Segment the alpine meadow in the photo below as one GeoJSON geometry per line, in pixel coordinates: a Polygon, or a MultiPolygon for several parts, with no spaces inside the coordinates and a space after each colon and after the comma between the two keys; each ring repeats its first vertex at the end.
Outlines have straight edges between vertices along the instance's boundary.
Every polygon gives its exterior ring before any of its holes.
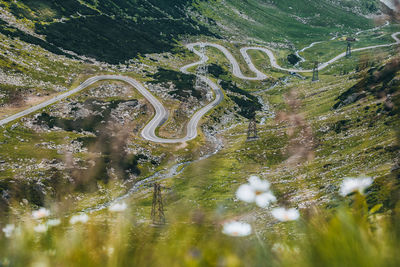
{"type": "Polygon", "coordinates": [[[177,266],[366,267],[400,267],[400,75],[400,0],[0,0],[0,266],[42,267],[103,266],[177,266]]]}

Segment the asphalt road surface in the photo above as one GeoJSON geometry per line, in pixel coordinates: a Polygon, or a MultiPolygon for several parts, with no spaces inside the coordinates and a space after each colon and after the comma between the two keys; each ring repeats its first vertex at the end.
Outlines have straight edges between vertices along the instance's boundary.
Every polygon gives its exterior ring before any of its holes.
{"type": "MultiPolygon", "coordinates": [[[[158,143],[179,143],[192,140],[198,136],[198,126],[200,121],[205,114],[215,107],[222,101],[224,96],[222,91],[218,85],[210,79],[204,76],[199,76],[199,78],[204,80],[214,92],[215,96],[214,100],[210,103],[196,112],[192,117],[187,125],[186,137],[176,139],[170,139],[158,137],[155,132],[158,127],[168,120],[168,112],[159,100],[150,93],[141,83],[134,79],[129,77],[116,75],[100,75],[89,78],[76,88],[41,103],[16,114],[10,116],[0,121],[0,126],[7,124],[13,121],[40,110],[72,95],[80,92],[96,82],[104,80],[117,80],[125,82],[133,86],[148,100],[155,110],[155,115],[142,131],[141,136],[146,140],[158,143]]],[[[181,68],[181,72],[188,73],[188,69],[208,61],[208,57],[200,53],[196,48],[198,46],[210,46],[216,48],[222,52],[231,63],[233,75],[241,79],[250,80],[265,80],[267,76],[256,68],[247,52],[249,50],[258,50],[267,54],[269,58],[272,67],[283,71],[294,72],[312,72],[312,70],[304,70],[283,68],[279,66],[273,53],[270,49],[263,47],[245,47],[240,50],[243,57],[251,70],[255,73],[256,77],[247,77],[241,71],[238,63],[232,54],[224,47],[218,44],[203,42],[199,42],[186,45],[188,49],[198,55],[200,58],[199,62],[192,63],[181,68]]],[[[358,48],[351,50],[354,52],[382,47],[389,47],[395,45],[400,44],[400,40],[397,36],[400,32],[392,34],[395,43],[358,48]]],[[[319,65],[319,70],[323,69],[342,58],[345,57],[346,53],[343,53],[330,60],[319,65]]]]}

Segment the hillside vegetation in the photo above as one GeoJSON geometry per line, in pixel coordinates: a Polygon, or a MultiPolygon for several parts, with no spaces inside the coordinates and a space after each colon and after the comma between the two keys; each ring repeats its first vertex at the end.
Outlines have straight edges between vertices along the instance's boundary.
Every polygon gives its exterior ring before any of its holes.
{"type": "Polygon", "coordinates": [[[249,0],[245,1],[233,0],[228,0],[224,1],[213,1],[214,8],[208,8],[208,3],[200,1],[199,5],[201,12],[218,23],[218,27],[223,29],[224,35],[231,39],[241,41],[252,40],[264,42],[277,42],[289,44],[293,43],[297,46],[299,44],[303,45],[333,35],[337,32],[352,31],[356,29],[365,29],[372,26],[372,21],[364,17],[363,14],[377,12],[378,1],[373,0],[357,1],[335,1],[323,0],[319,1],[297,0],[249,0]]]}
{"type": "Polygon", "coordinates": [[[168,52],[175,47],[177,41],[190,36],[203,35],[216,37],[223,36],[240,40],[255,38],[264,42],[305,43],[339,31],[368,28],[373,23],[362,15],[377,11],[377,0],[349,1],[317,1],[295,0],[273,1],[252,0],[244,1],[230,0],[224,1],[176,0],[106,0],[102,1],[82,0],[67,0],[63,1],[45,0],[22,0],[12,2],[0,0],[0,6],[12,13],[20,23],[32,29],[38,34],[45,36],[47,44],[40,44],[47,49],[56,50],[52,45],[83,55],[111,63],[119,63],[135,57],[139,54],[168,52]]]}
{"type": "Polygon", "coordinates": [[[159,1],[141,0],[137,1],[125,0],[84,1],[72,0],[59,1],[49,0],[23,0],[14,2],[1,1],[1,6],[5,7],[23,23],[31,25],[37,33],[46,36],[47,42],[71,51],[103,61],[111,63],[118,63],[135,57],[139,54],[164,52],[172,49],[181,35],[194,35],[205,34],[209,36],[210,32],[205,27],[200,25],[185,14],[185,8],[191,4],[191,0],[180,1],[176,0],[165,0],[159,1]]]}
{"type": "Polygon", "coordinates": [[[400,26],[392,22],[378,25],[370,18],[379,12],[379,0],[24,0],[14,1],[0,0],[0,120],[20,111],[28,111],[0,128],[0,266],[212,266],[231,267],[248,266],[353,267],[400,266],[400,138],[400,63],[399,42],[393,43],[400,26]],[[348,36],[356,36],[353,48],[369,48],[338,59],[319,72],[319,80],[314,80],[312,72],[283,71],[273,64],[273,55],[250,47],[267,47],[275,56],[278,65],[285,68],[313,68],[314,61],[325,62],[346,51],[348,36]],[[121,80],[100,80],[71,95],[62,93],[107,75],[120,76],[121,80]],[[147,126],[166,142],[152,142],[144,130],[147,126]],[[193,45],[195,49],[205,51],[203,57],[191,50],[191,42],[209,42],[220,46],[193,45]],[[29,109],[50,98],[58,101],[30,113],[29,109]],[[209,71],[201,79],[209,81],[207,86],[199,86],[199,65],[209,71]],[[189,135],[197,130],[195,138],[181,143],[168,143],[189,135]],[[267,76],[254,75],[254,67],[267,76]],[[144,87],[127,83],[126,77],[144,87]],[[154,104],[149,95],[154,96],[161,104],[154,104]],[[257,132],[248,131],[254,121],[257,132]],[[159,117],[165,123],[154,123],[159,117]],[[211,97],[222,100],[216,104],[211,97]],[[191,119],[202,118],[198,124],[191,119]],[[248,48],[248,57],[242,53],[248,48]],[[207,113],[199,115],[208,106],[207,113]]]}

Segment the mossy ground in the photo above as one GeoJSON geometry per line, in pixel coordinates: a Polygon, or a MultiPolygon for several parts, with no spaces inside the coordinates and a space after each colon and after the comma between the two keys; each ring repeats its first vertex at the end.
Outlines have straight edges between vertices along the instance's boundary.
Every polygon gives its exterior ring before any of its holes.
{"type": "MultiPolygon", "coordinates": [[[[293,77],[288,85],[281,85],[260,94],[266,99],[277,114],[277,119],[269,119],[265,125],[258,125],[260,139],[250,142],[246,142],[247,125],[245,121],[223,132],[220,137],[224,140],[225,147],[215,155],[201,161],[192,163],[179,175],[169,180],[164,180],[167,216],[174,217],[174,211],[179,207],[190,209],[205,209],[211,214],[217,214],[229,218],[253,216],[259,224],[267,224],[277,231],[290,231],[290,227],[283,229],[279,225],[275,225],[266,210],[257,209],[235,201],[235,190],[252,174],[260,175],[271,182],[273,190],[282,204],[304,208],[314,206],[329,208],[337,206],[344,199],[337,193],[344,177],[365,175],[373,177],[378,183],[390,174],[396,153],[396,132],[392,126],[398,119],[379,113],[384,102],[371,96],[360,102],[354,103],[337,110],[333,109],[339,95],[356,83],[362,77],[363,72],[344,75],[332,74],[338,68],[335,63],[330,69],[321,72],[320,81],[312,83],[308,74],[305,81],[293,77]],[[311,158],[301,158],[293,164],[291,159],[296,153],[296,142],[306,145],[310,143],[311,158]],[[291,115],[299,115],[302,121],[299,125],[290,120],[291,115]],[[289,98],[294,92],[297,105],[293,107],[289,98]],[[309,138],[304,133],[308,128],[312,130],[309,138]]],[[[140,209],[139,213],[144,217],[151,211],[151,195],[145,193],[135,200],[140,209]]],[[[336,64],[351,68],[363,55],[356,52],[351,59],[345,59],[336,64]]],[[[370,208],[386,201],[389,196],[382,190],[374,201],[369,202],[370,208]]],[[[251,83],[239,83],[246,90],[253,91],[262,85],[251,83]]],[[[223,58],[217,52],[211,60],[219,63],[226,69],[223,58]]],[[[255,62],[261,62],[264,55],[255,51],[252,55],[255,62]]],[[[394,49],[387,49],[381,53],[393,54],[394,49]]],[[[380,58],[380,53],[375,53],[376,58],[380,58]]]]}
{"type": "MultiPolygon", "coordinates": [[[[362,52],[341,60],[320,73],[320,81],[312,83],[309,74],[304,74],[304,80],[270,68],[267,56],[257,51],[249,51],[257,67],[271,77],[265,81],[243,81],[231,76],[229,63],[219,51],[209,48],[210,62],[222,67],[224,75],[211,78],[234,82],[241,89],[258,95],[269,104],[276,117],[258,111],[257,119],[268,118],[258,129],[259,140],[246,142],[248,120],[239,115],[237,107],[226,92],[224,101],[204,117],[199,136],[193,141],[183,144],[154,144],[140,138],[140,130],[152,117],[151,107],[135,120],[136,125],[126,137],[129,149],[144,149],[152,156],[161,158],[159,166],[147,161],[137,162],[141,172],[135,180],[142,180],[158,171],[166,172],[178,162],[188,162],[177,169],[183,172],[162,181],[167,224],[164,228],[149,228],[153,188],[149,183],[127,199],[128,209],[119,215],[103,210],[91,213],[88,225],[71,225],[67,223],[70,214],[114,200],[127,192],[134,182],[112,179],[107,182],[97,180],[97,190],[62,195],[59,202],[53,201],[39,204],[31,193],[36,187],[28,187],[29,194],[22,193],[30,202],[12,203],[10,222],[20,228],[14,239],[0,238],[0,265],[28,265],[32,263],[43,266],[103,265],[112,266],[208,265],[235,266],[251,265],[302,266],[397,266],[399,241],[395,215],[397,210],[391,205],[393,187],[399,185],[388,178],[398,152],[395,127],[399,125],[399,118],[382,111],[387,100],[369,93],[359,101],[334,109],[337,98],[362,79],[369,67],[381,64],[397,53],[394,47],[362,52]],[[270,181],[279,206],[295,207],[301,210],[301,219],[297,222],[279,223],[271,217],[269,210],[235,200],[235,191],[252,173],[270,181]],[[364,197],[358,194],[344,198],[337,193],[344,176],[372,175],[374,183],[364,197]],[[61,218],[61,225],[42,233],[33,232],[38,224],[44,222],[31,220],[31,210],[43,205],[52,209],[52,216],[61,218]],[[230,219],[250,221],[255,235],[234,239],[221,234],[221,224],[230,219]],[[217,153],[201,158],[214,150],[206,138],[206,130],[217,132],[224,145],[217,153]]],[[[268,40],[289,43],[285,38],[290,37],[297,48],[330,36],[334,31],[343,30],[343,36],[359,28],[370,28],[371,21],[338,9],[334,19],[329,13],[333,8],[329,1],[318,1],[312,9],[321,11],[322,16],[313,18],[312,23],[329,23],[327,27],[303,25],[294,16],[286,16],[294,7],[300,18],[310,16],[309,1],[288,0],[278,2],[279,12],[264,1],[212,1],[216,8],[205,13],[212,18],[218,17],[239,29],[233,36],[239,36],[244,28],[249,30],[240,46],[209,37],[204,39],[221,43],[233,53],[245,75],[253,76],[238,51],[247,41],[260,44],[268,40]],[[336,19],[345,21],[344,29],[335,25],[336,19]],[[277,18],[279,23],[270,28],[264,26],[277,18]],[[253,5],[260,5],[261,13],[253,14],[253,5]],[[225,2],[240,12],[226,8],[225,2]],[[298,33],[312,29],[309,34],[298,33]]],[[[0,129],[0,187],[27,180],[29,184],[54,180],[53,191],[59,188],[57,176],[45,169],[24,168],[46,160],[69,161],[65,154],[36,144],[52,142],[55,146],[88,137],[84,132],[63,130],[36,132],[21,126],[22,119],[0,129]]],[[[8,45],[10,38],[1,36],[0,44],[27,62],[36,60],[43,71],[16,65],[7,58],[0,58],[0,67],[57,85],[73,88],[92,75],[103,73],[127,75],[147,83],[157,67],[178,71],[180,67],[198,58],[184,49],[177,49],[171,53],[138,57],[138,61],[147,65],[139,72],[124,72],[116,68],[104,70],[72,60],[67,68],[48,59],[43,50],[35,46],[33,55],[18,52],[24,43],[17,42],[18,50],[8,45]],[[67,82],[66,77],[77,74],[67,82]]],[[[337,54],[344,44],[338,41],[330,41],[306,51],[303,56],[307,57],[306,68],[315,57],[323,60],[337,54]]],[[[46,24],[59,15],[41,1],[28,1],[37,12],[20,16],[37,16],[46,24]]],[[[399,29],[387,27],[383,34],[371,33],[360,37],[359,46],[390,42],[389,33],[399,29]]],[[[130,94],[96,99],[105,102],[133,100],[144,101],[133,89],[130,94]]],[[[83,166],[100,153],[96,150],[72,154],[83,166]]],[[[283,66],[291,49],[273,49],[283,66]]],[[[85,91],[69,98],[82,104],[90,98],[85,91]]],[[[54,95],[54,89],[36,86],[35,92],[54,95]]],[[[176,108],[176,102],[164,101],[167,109],[176,108]]],[[[22,105],[4,112],[9,114],[26,107],[22,105]]],[[[1,91],[12,91],[17,88],[1,87],[1,91]]],[[[114,85],[123,86],[120,82],[105,81],[114,85]]],[[[1,7],[9,7],[4,1],[0,1],[1,7]]],[[[79,15],[73,14],[71,20],[79,19],[79,15]]],[[[205,2],[198,2],[200,10],[205,2]]],[[[63,119],[74,119],[70,114],[63,119]]],[[[50,112],[51,106],[41,112],[50,112]]],[[[62,5],[72,3],[65,0],[62,5]]]]}
{"type": "MultiPolygon", "coordinates": [[[[260,94],[276,113],[283,112],[300,114],[304,123],[312,129],[313,144],[312,151],[314,155],[312,160],[302,161],[293,166],[287,163],[292,155],[293,140],[302,140],[302,128],[293,126],[289,120],[268,120],[265,125],[259,126],[259,140],[246,143],[247,120],[237,116],[232,128],[227,129],[220,136],[224,141],[225,147],[218,153],[206,159],[191,163],[178,176],[165,180],[167,210],[172,211],[179,206],[187,206],[191,208],[202,207],[211,212],[219,212],[222,216],[229,217],[239,214],[252,214],[264,218],[266,213],[263,209],[255,211],[251,208],[234,201],[234,193],[237,187],[252,174],[259,174],[271,181],[275,192],[282,202],[295,204],[300,202],[306,205],[317,205],[334,206],[338,198],[337,189],[343,177],[364,174],[379,178],[388,174],[392,165],[393,151],[390,147],[395,143],[395,132],[387,124],[388,119],[377,114],[377,100],[369,99],[362,103],[348,106],[338,111],[332,110],[336,97],[355,83],[358,78],[355,74],[339,75],[341,70],[353,71],[363,57],[367,56],[377,61],[390,57],[394,52],[393,48],[383,48],[368,52],[354,53],[353,57],[343,59],[320,73],[321,82],[310,83],[310,74],[304,74],[304,81],[291,77],[288,85],[281,85],[260,94]],[[300,105],[294,109],[287,100],[291,92],[295,92],[300,105]],[[345,121],[345,127],[338,126],[345,121]],[[342,129],[338,134],[334,129],[342,129]]],[[[41,140],[52,141],[56,144],[62,144],[66,136],[73,139],[82,135],[64,132],[36,134],[18,127],[12,131],[12,141],[3,145],[2,157],[7,158],[11,154],[16,157],[9,160],[56,158],[62,161],[63,157],[55,152],[36,148],[34,144],[41,140]],[[18,142],[17,136],[29,142],[18,142]]],[[[180,146],[153,144],[142,140],[138,134],[132,134],[132,143],[148,148],[153,155],[167,155],[157,168],[151,169],[145,166],[139,180],[159,170],[167,169],[177,161],[182,162],[195,159],[204,153],[200,148],[207,143],[203,134],[191,142],[180,146]]],[[[257,67],[272,78],[265,81],[243,81],[231,76],[229,63],[220,51],[208,47],[207,54],[210,58],[210,62],[222,67],[227,74],[220,78],[236,82],[239,87],[249,92],[259,91],[269,87],[280,78],[290,77],[286,73],[271,69],[266,54],[256,51],[248,51],[257,67]]],[[[195,55],[184,50],[177,50],[175,55],[167,55],[155,60],[143,56],[139,61],[149,66],[144,73],[122,73],[144,82],[152,81],[146,73],[150,73],[154,67],[160,66],[178,71],[179,67],[198,59],[195,55]]],[[[74,209],[78,210],[110,200],[126,191],[118,181],[104,191],[77,195],[80,200],[76,202],[74,209]]],[[[235,112],[232,101],[226,98],[222,104],[208,115],[203,121],[210,126],[227,112],[235,112]]],[[[144,218],[148,218],[151,192],[150,188],[132,198],[137,205],[138,213],[144,218]]],[[[241,45],[218,41],[233,53],[245,75],[253,76],[239,52],[241,45]]],[[[92,69],[77,78],[70,85],[71,89],[98,71],[92,69]]],[[[321,47],[317,46],[314,50],[308,50],[304,57],[312,57],[320,52],[321,47]]],[[[282,59],[286,58],[288,50],[276,49],[275,54],[282,59]]],[[[339,43],[328,42],[327,47],[336,54],[339,43]]],[[[84,94],[77,94],[74,98],[82,102],[87,98],[84,94]]],[[[4,170],[2,174],[6,176],[16,176],[11,170],[4,170]]],[[[367,42],[368,38],[362,41],[365,45],[380,43],[382,40],[367,42]]],[[[143,99],[133,91],[131,96],[136,99],[143,99]]],[[[150,118],[145,116],[141,119],[143,123],[150,118]]],[[[85,160],[86,155],[75,155],[85,160]]],[[[173,104],[166,103],[167,108],[172,108],[173,104]]],[[[167,212],[167,216],[173,216],[173,213],[167,212]]],[[[104,99],[110,101],[116,99],[104,99]]]]}

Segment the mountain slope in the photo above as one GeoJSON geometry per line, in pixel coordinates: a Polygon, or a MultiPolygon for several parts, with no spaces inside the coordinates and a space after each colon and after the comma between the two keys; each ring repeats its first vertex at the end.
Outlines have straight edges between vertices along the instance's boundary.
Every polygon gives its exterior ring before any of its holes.
{"type": "Polygon", "coordinates": [[[358,28],[363,29],[373,26],[373,21],[365,17],[363,13],[377,12],[377,1],[331,1],[325,0],[319,1],[297,0],[285,0],[281,1],[271,0],[267,1],[263,0],[248,0],[244,1],[234,0],[227,0],[225,1],[212,1],[215,8],[209,9],[209,2],[202,2],[199,4],[201,12],[219,23],[219,28],[223,28],[227,33],[228,37],[242,40],[248,37],[267,42],[285,42],[289,41],[294,43],[298,42],[305,44],[313,40],[320,40],[322,36],[327,36],[335,33],[339,31],[351,31],[358,28]]]}
{"type": "Polygon", "coordinates": [[[16,2],[1,1],[1,5],[12,13],[23,23],[27,23],[34,27],[36,33],[45,36],[47,41],[65,49],[103,61],[110,63],[118,63],[137,56],[139,54],[163,52],[174,48],[175,40],[181,35],[211,34],[206,28],[200,25],[185,15],[185,7],[190,4],[191,0],[183,1],[114,0],[96,1],[88,1],[68,0],[64,1],[44,0],[24,0],[16,2]]]}
{"type": "Polygon", "coordinates": [[[47,0],[24,0],[11,2],[0,0],[0,7],[14,15],[19,23],[45,38],[47,42],[67,50],[113,64],[123,62],[140,54],[165,52],[174,48],[177,41],[186,36],[204,35],[217,37],[222,35],[231,39],[241,40],[254,37],[265,42],[305,43],[339,31],[350,31],[354,29],[371,27],[372,21],[364,17],[362,13],[377,12],[377,0],[328,1],[288,0],[279,1],[253,0],[240,1],[236,0],[217,1],[185,0],[106,0],[99,1],[89,0],[67,0],[63,1],[47,0]]]}

